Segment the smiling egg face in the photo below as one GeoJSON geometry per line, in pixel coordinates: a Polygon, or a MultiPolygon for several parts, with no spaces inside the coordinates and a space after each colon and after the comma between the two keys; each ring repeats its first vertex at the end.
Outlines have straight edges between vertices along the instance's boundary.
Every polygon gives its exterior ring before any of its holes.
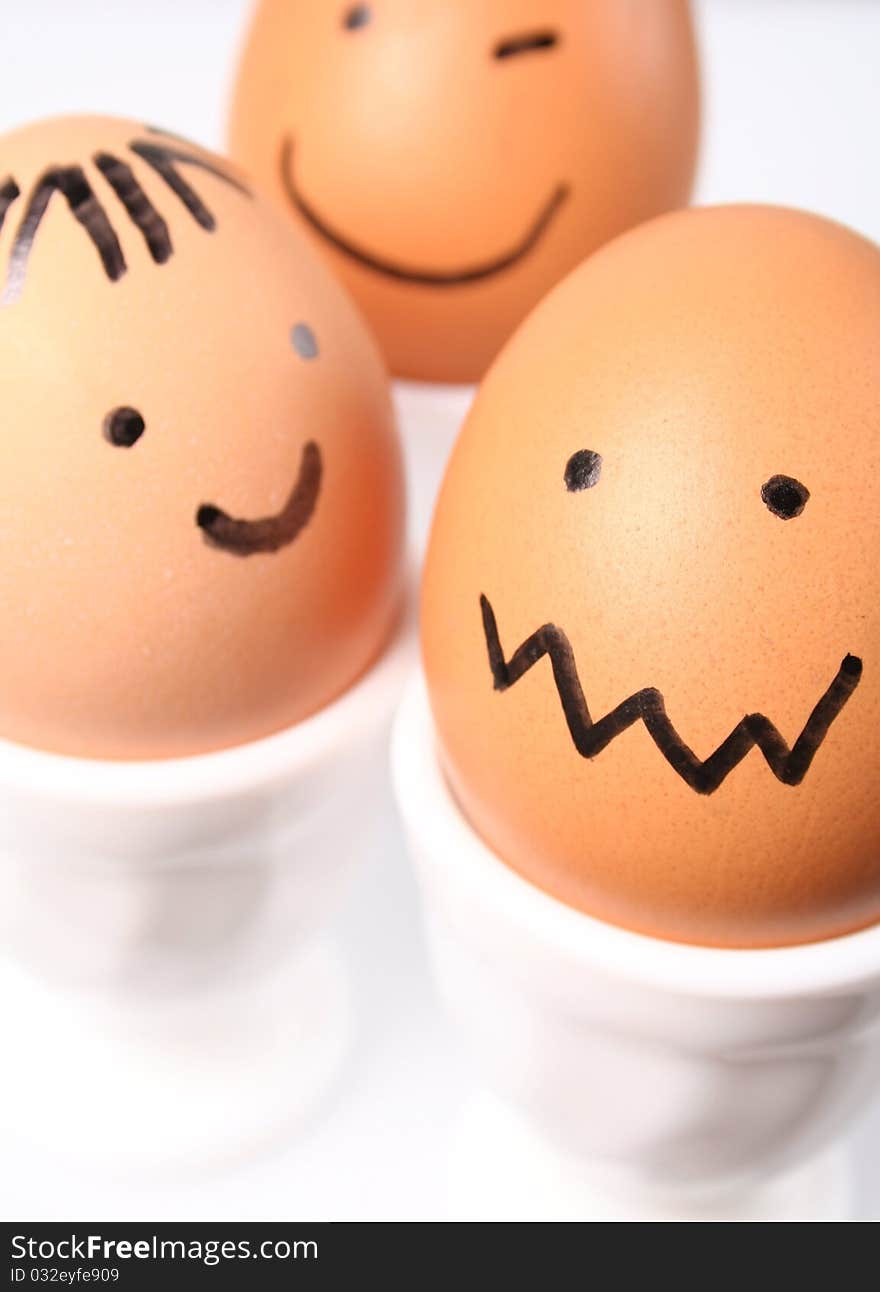
{"type": "Polygon", "coordinates": [[[688,0],[379,0],[359,5],[336,0],[261,0],[246,49],[232,116],[231,152],[310,236],[357,299],[375,330],[394,374],[424,380],[471,382],[480,377],[511,331],[551,286],[589,253],[627,227],[687,202],[694,170],[698,123],[697,75],[688,0]]]}
{"type": "Polygon", "coordinates": [[[305,241],[249,190],[234,168],[187,142],[132,122],[72,117],[32,126],[0,139],[0,388],[3,392],[0,483],[0,736],[60,753],[109,758],[167,757],[213,750],[269,734],[318,710],[351,684],[380,651],[396,609],[402,517],[400,464],[381,359],[349,302],[305,241]]]}
{"type": "Polygon", "coordinates": [[[616,240],[563,282],[523,325],[488,376],[452,458],[439,503],[426,568],[423,605],[424,658],[445,770],[467,817],[502,858],[541,889],[590,914],[641,932],[680,941],[731,946],[781,945],[831,937],[880,919],[880,601],[876,592],[880,542],[875,483],[880,472],[880,251],[851,232],[816,217],[772,208],[730,207],[668,215],[616,240]]]}

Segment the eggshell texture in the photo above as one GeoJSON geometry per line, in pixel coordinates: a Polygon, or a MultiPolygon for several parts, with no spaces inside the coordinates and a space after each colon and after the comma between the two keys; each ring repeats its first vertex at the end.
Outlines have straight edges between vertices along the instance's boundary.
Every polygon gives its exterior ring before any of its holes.
{"type": "Polygon", "coordinates": [[[696,60],[688,0],[395,0],[350,5],[331,0],[261,0],[244,54],[231,121],[231,152],[311,236],[361,304],[396,375],[424,380],[466,382],[478,380],[507,337],[549,288],[591,251],[630,226],[688,201],[695,165],[699,111],[696,60]]]}
{"type": "Polygon", "coordinates": [[[31,126],[0,140],[0,391],[0,736],[61,753],[108,758],[154,758],[208,751],[269,734],[314,712],[352,684],[380,651],[397,605],[402,528],[401,468],[382,362],[355,310],[311,248],[266,202],[244,189],[236,169],[186,142],[129,121],[71,117],[31,126]]]}
{"type": "MultiPolygon", "coordinates": [[[[541,889],[603,920],[671,940],[737,947],[778,945],[823,939],[872,923],[880,916],[880,619],[877,481],[880,476],[880,251],[844,228],[810,215],[772,208],[732,207],[676,213],[623,236],[570,275],[526,321],[488,376],[452,459],[436,514],[423,588],[424,659],[443,763],[465,814],[500,857],[541,889]],[[723,743],[747,715],[765,714],[790,747],[807,731],[781,772],[804,772],[799,785],[780,780],[750,737],[735,751],[723,743]],[[682,743],[701,761],[725,746],[700,776],[725,773],[709,793],[691,788],[682,743]],[[481,615],[480,595],[489,599],[501,646],[490,668],[491,625],[481,615]],[[563,711],[563,697],[575,732],[602,745],[579,752],[563,711]],[[629,722],[599,723],[630,696],[629,722]],[[679,744],[664,737],[657,692],[679,744]]],[[[768,728],[752,718],[748,728],[769,744],[768,728]]]]}

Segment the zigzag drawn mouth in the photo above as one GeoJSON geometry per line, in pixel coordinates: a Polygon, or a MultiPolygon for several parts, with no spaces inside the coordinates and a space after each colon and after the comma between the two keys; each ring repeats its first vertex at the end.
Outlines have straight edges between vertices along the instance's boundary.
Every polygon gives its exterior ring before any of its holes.
{"type": "Polygon", "coordinates": [[[705,762],[686,745],[667,716],[662,693],[649,687],[629,697],[607,715],[594,723],[590,714],[578,674],[572,647],[564,632],[552,624],[544,625],[521,645],[507,662],[500,642],[495,614],[488,599],[481,595],[480,601],[490,666],[496,690],[502,692],[514,685],[546,654],[550,659],[555,683],[571,737],[580,756],[591,759],[599,755],[617,736],[641,720],[664,758],[689,787],[700,794],[711,795],[755,746],[760,749],[776,779],[789,786],[801,784],[830,728],[862,679],[862,660],[848,653],[836,676],[812,712],[792,749],[775,726],[763,713],[747,715],[705,762]]]}
{"type": "Polygon", "coordinates": [[[423,286],[454,287],[490,278],[514,266],[535,248],[569,195],[569,188],[563,184],[557,187],[517,246],[488,261],[445,271],[407,266],[382,258],[357,245],[336,229],[319,213],[298,187],[294,173],[294,149],[292,137],[283,139],[279,164],[281,180],[290,201],[314,231],[338,251],[373,271],[398,280],[423,286]]]}

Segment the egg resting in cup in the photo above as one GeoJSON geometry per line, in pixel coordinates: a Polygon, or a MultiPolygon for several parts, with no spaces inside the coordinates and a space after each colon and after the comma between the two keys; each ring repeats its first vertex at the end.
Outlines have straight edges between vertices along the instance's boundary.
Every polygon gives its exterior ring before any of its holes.
{"type": "Polygon", "coordinates": [[[880,698],[872,663],[880,637],[873,573],[878,534],[869,482],[880,464],[874,425],[880,381],[880,252],[855,234],[815,216],[772,208],[729,207],[668,215],[611,243],[561,284],[518,331],[488,376],[454,453],[440,499],[426,565],[422,615],[424,659],[434,730],[423,713],[402,723],[400,759],[438,761],[447,798],[433,800],[482,860],[472,886],[460,847],[455,866],[441,856],[437,821],[421,821],[405,771],[398,770],[399,793],[446,955],[460,954],[456,1007],[480,996],[475,956],[493,979],[485,1042],[494,1073],[543,1126],[600,1161],[617,1161],[653,1187],[746,1189],[826,1145],[861,1104],[876,1073],[880,819],[870,771],[878,754],[880,698]],[[597,1091],[618,1088],[622,1104],[605,1110],[597,1091]],[[642,1082],[653,1092],[639,1108],[632,1093],[642,1082]],[[616,938],[610,976],[602,951],[616,938]],[[664,978],[670,961],[682,972],[673,985],[664,978]]]}
{"type": "MultiPolygon", "coordinates": [[[[77,1105],[108,1132],[90,1141],[111,1156],[219,1152],[297,1107],[311,1043],[336,1053],[343,1006],[336,968],[311,952],[333,896],[382,805],[358,798],[392,707],[401,655],[402,468],[382,361],[351,303],[301,237],[284,224],[233,165],[174,135],[138,123],[105,118],[64,118],[28,126],[0,140],[0,331],[7,430],[3,442],[0,685],[5,946],[10,974],[7,998],[78,1018],[101,1015],[104,1062],[77,1084],[77,1105]],[[159,1116],[111,1133],[107,1092],[115,1062],[130,1094],[186,1110],[163,1134],[159,1116]],[[361,837],[344,828],[340,800],[364,818],[361,837]],[[334,995],[320,1027],[322,989],[334,995]]],[[[64,1137],[64,1106],[55,1093],[58,1116],[44,1121],[64,1137]]]]}

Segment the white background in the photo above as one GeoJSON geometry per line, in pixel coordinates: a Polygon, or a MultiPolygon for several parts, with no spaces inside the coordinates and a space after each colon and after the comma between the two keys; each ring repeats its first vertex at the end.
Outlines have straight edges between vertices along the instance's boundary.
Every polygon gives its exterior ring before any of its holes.
{"type": "MultiPolygon", "coordinates": [[[[391,835],[384,863],[363,876],[341,920],[356,975],[360,1029],[358,1049],[340,1087],[310,1132],[262,1159],[198,1181],[157,1180],[139,1185],[96,1177],[27,1154],[0,1160],[0,1217],[7,1219],[399,1219],[442,1218],[442,1163],[453,1120],[469,1088],[467,1061],[433,1001],[421,945],[417,904],[400,846],[391,835]]],[[[798,205],[838,218],[880,241],[880,0],[697,0],[706,87],[706,123],[698,200],[762,200],[798,205]]],[[[0,0],[0,131],[37,116],[77,110],[118,113],[165,126],[216,147],[223,144],[226,97],[249,0],[154,0],[147,6],[119,0],[0,0]]],[[[880,1218],[880,1108],[854,1134],[861,1217],[880,1218]]]]}

